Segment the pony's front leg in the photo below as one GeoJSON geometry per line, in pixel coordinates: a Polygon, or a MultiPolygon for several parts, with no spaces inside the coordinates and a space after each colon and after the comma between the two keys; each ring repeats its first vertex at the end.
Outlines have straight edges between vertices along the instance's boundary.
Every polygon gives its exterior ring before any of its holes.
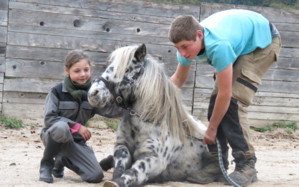
{"type": "Polygon", "coordinates": [[[115,181],[118,185],[120,187],[131,187],[140,186],[147,182],[149,179],[158,175],[159,175],[166,166],[161,162],[160,162],[156,156],[151,156],[153,157],[145,157],[141,159],[139,159],[134,163],[130,169],[126,170],[123,174],[119,179],[115,181]]]}
{"type": "Polygon", "coordinates": [[[128,148],[124,145],[118,145],[115,147],[114,158],[114,166],[113,179],[111,180],[115,180],[121,177],[125,170],[131,167],[132,163],[132,157],[130,153],[128,148]]]}

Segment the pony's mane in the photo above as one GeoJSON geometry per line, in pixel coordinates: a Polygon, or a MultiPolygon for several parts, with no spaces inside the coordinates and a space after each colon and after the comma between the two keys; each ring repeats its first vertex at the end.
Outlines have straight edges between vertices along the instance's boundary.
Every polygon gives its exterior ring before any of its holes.
{"type": "Polygon", "coordinates": [[[113,63],[113,67],[115,68],[117,79],[121,79],[123,78],[127,67],[134,57],[135,51],[137,50],[138,46],[133,45],[133,46],[122,47],[117,49],[113,51],[109,57],[109,60],[112,65],[113,63]]]}
{"type": "MultiPolygon", "coordinates": [[[[177,137],[181,140],[185,140],[186,135],[196,136],[200,135],[196,122],[189,113],[185,107],[179,90],[171,81],[164,71],[164,65],[149,55],[146,56],[143,63],[145,63],[143,73],[136,83],[135,95],[138,101],[138,113],[142,119],[156,125],[161,125],[163,129],[161,133],[166,134],[169,128],[173,136],[177,137]]],[[[128,47],[117,48],[110,56],[111,63],[115,69],[117,78],[121,79],[124,77],[126,69],[133,59],[138,46],[126,46],[128,47]]]]}
{"type": "Polygon", "coordinates": [[[155,124],[162,125],[163,133],[167,133],[167,129],[170,129],[170,131],[175,137],[179,137],[180,140],[184,140],[187,136],[185,135],[198,136],[198,131],[196,127],[196,124],[192,117],[187,110],[184,104],[179,90],[172,82],[169,77],[165,73],[163,64],[160,63],[149,55],[146,55],[145,62],[146,63],[143,74],[140,78],[137,84],[138,86],[135,94],[140,98],[137,107],[141,109],[139,114],[142,118],[155,124]]]}

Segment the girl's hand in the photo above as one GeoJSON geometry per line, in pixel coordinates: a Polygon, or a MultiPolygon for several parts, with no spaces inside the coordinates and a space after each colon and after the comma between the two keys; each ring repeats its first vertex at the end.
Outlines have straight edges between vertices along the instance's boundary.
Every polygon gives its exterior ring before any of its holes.
{"type": "Polygon", "coordinates": [[[83,137],[85,141],[89,140],[91,137],[91,132],[84,126],[82,124],[78,132],[78,134],[79,134],[83,137]]]}

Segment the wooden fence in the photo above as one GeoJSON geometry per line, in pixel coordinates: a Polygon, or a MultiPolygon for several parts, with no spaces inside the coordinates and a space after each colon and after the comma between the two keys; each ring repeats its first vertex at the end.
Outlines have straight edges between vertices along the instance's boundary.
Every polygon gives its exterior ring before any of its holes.
{"type": "MultiPolygon", "coordinates": [[[[201,20],[215,12],[231,8],[244,8],[253,10],[261,13],[277,26],[281,33],[283,46],[279,60],[271,68],[264,78],[263,83],[256,95],[253,105],[249,107],[249,117],[253,125],[257,126],[275,121],[299,121],[299,11],[288,11],[270,8],[250,7],[216,4],[202,4],[198,6],[161,4],[146,1],[122,0],[1,0],[0,5],[0,80],[1,88],[0,92],[1,110],[4,115],[20,118],[41,118],[43,114],[44,99],[51,87],[62,81],[64,77],[63,68],[63,60],[68,51],[74,49],[81,49],[86,51],[95,62],[94,76],[100,75],[106,65],[106,59],[111,51],[118,47],[133,44],[146,43],[149,53],[164,63],[169,76],[174,72],[177,64],[176,59],[176,50],[168,40],[167,36],[171,21],[178,15],[192,15],[201,20]]],[[[194,64],[189,79],[183,89],[184,98],[191,112],[196,116],[205,119],[208,105],[209,95],[213,86],[213,68],[207,65],[194,64]]]]}

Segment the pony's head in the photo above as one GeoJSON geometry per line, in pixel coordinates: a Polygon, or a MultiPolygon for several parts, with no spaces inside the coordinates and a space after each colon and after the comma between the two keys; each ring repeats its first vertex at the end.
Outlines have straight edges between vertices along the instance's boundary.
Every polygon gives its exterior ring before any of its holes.
{"type": "Polygon", "coordinates": [[[180,138],[181,140],[185,138],[187,134],[191,135],[196,134],[196,123],[186,109],[182,101],[182,98],[177,88],[171,81],[164,71],[163,64],[157,61],[149,55],[146,55],[146,48],[144,44],[140,46],[130,46],[117,49],[111,54],[110,59],[111,63],[107,68],[100,78],[94,81],[88,93],[88,98],[91,105],[100,108],[115,102],[120,106],[124,108],[131,109],[138,112],[138,116],[142,121],[157,125],[161,125],[163,130],[163,135],[170,131],[172,135],[180,138]]]}
{"type": "Polygon", "coordinates": [[[130,107],[135,101],[135,97],[134,92],[137,79],[138,80],[144,69],[144,60],[146,53],[146,48],[144,44],[138,46],[130,46],[119,48],[112,52],[109,59],[110,64],[99,79],[96,79],[93,83],[88,93],[88,98],[91,105],[100,108],[112,103],[117,102],[120,106],[125,107],[130,107]]]}

